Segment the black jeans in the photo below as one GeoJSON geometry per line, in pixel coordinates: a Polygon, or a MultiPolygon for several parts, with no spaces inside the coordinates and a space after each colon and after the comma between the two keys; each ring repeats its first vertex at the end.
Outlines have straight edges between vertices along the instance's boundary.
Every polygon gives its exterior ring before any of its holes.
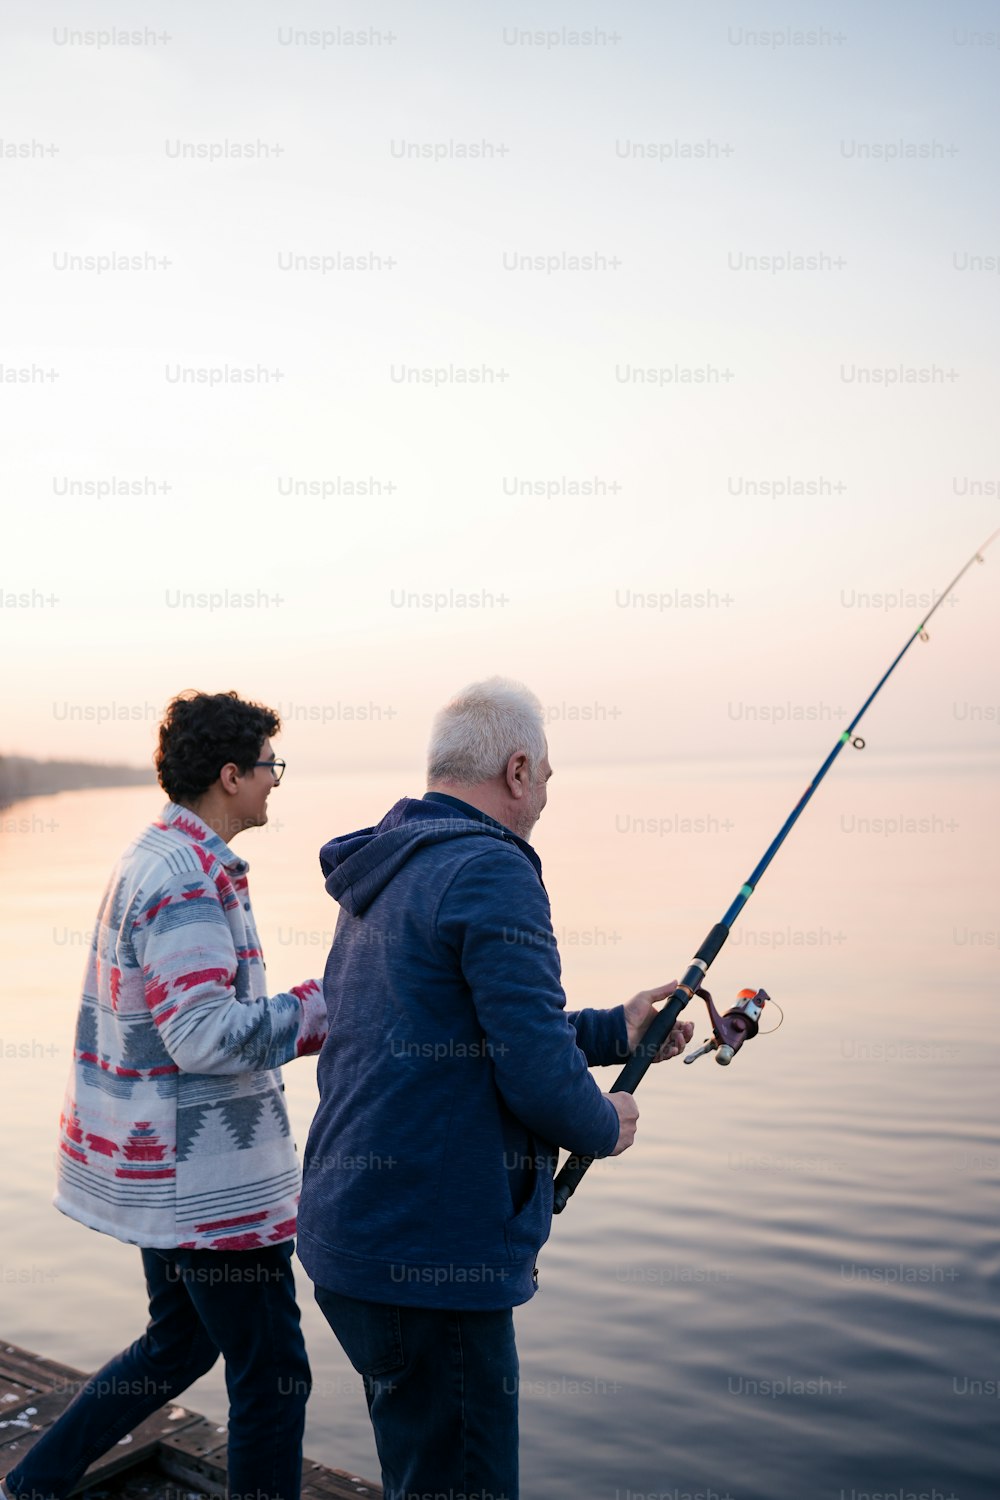
{"type": "Polygon", "coordinates": [[[150,1415],[182,1392],[223,1356],[229,1401],[228,1476],[230,1500],[298,1500],[301,1482],[302,1436],[310,1376],[294,1291],[290,1243],[249,1251],[141,1250],[149,1298],[150,1319],[145,1334],[88,1379],[61,1416],[3,1481],[11,1500],[61,1500],[92,1463],[150,1415]]]}
{"type": "Polygon", "coordinates": [[[443,1310],[382,1304],[352,1299],[316,1285],[317,1302],[355,1369],[362,1375],[382,1471],[385,1500],[518,1500],[518,1365],[511,1309],[488,1311],[443,1310]]]}

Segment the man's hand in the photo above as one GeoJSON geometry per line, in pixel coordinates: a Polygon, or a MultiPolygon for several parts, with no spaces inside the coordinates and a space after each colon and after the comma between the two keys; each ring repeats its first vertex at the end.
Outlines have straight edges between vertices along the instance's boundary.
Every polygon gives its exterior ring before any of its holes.
{"type": "Polygon", "coordinates": [[[604,1095],[611,1102],[619,1116],[619,1135],[617,1144],[611,1155],[617,1156],[624,1152],[633,1142],[635,1137],[639,1112],[633,1096],[626,1092],[619,1091],[604,1095]]]}
{"type": "MultiPolygon", "coordinates": [[[[633,1052],[656,1015],[656,1004],[672,995],[678,987],[675,980],[664,985],[639,993],[624,1005],[629,1052],[633,1052]]],[[[658,1051],[654,1061],[661,1062],[679,1055],[693,1036],[694,1023],[681,1021],[676,1025],[658,1051]]]]}

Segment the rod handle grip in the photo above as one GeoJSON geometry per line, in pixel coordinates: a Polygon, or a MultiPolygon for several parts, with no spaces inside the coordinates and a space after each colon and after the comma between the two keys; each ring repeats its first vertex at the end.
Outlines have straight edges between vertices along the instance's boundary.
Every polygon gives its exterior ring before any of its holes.
{"type": "MultiPolygon", "coordinates": [[[[610,1092],[633,1092],[647,1071],[660,1047],[665,1042],[679,1015],[700,985],[705,973],[728,938],[730,929],[725,922],[714,924],[694,955],[697,961],[690,964],[681,982],[682,987],[656,1015],[635,1051],[611,1087],[610,1092]]],[[[571,1155],[557,1174],[554,1183],[553,1213],[561,1214],[594,1159],[571,1155]]]]}
{"type": "MultiPolygon", "coordinates": [[[[654,1019],[636,1050],[611,1086],[610,1092],[633,1092],[649,1067],[653,1058],[675,1025],[678,1016],[690,999],[689,994],[680,993],[672,997],[654,1019]]],[[[555,1178],[553,1208],[555,1214],[561,1213],[595,1158],[575,1155],[569,1157],[555,1178]]]]}

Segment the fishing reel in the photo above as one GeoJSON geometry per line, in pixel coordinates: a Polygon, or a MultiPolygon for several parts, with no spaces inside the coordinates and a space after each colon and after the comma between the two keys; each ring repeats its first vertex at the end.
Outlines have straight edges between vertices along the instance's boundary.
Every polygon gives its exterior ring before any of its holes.
{"type": "Polygon", "coordinates": [[[708,991],[700,988],[694,992],[706,1002],[714,1034],[699,1048],[684,1057],[686,1064],[714,1050],[717,1064],[728,1066],[744,1042],[758,1036],[760,1019],[765,1003],[775,1004],[765,990],[744,989],[739,992],[736,1003],[723,1015],[719,1014],[708,991]]]}

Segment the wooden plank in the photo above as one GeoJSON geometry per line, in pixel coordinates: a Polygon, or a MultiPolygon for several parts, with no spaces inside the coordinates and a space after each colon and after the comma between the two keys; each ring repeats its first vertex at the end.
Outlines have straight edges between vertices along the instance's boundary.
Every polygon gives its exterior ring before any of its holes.
{"type": "Polygon", "coordinates": [[[305,1460],[303,1465],[302,1482],[302,1500],[360,1500],[382,1500],[383,1492],[381,1485],[361,1478],[345,1470],[333,1469],[305,1460]]]}
{"type": "MultiPolygon", "coordinates": [[[[13,1393],[22,1380],[35,1386],[21,1401],[4,1403],[6,1408],[0,1416],[0,1446],[6,1470],[20,1462],[40,1438],[45,1430],[54,1423],[89,1377],[71,1367],[47,1360],[16,1346],[5,1346],[0,1351],[0,1369],[13,1393]]],[[[196,1418],[182,1408],[172,1405],[155,1413],[93,1464],[76,1487],[78,1491],[157,1455],[162,1437],[196,1418]]]]}
{"type": "Polygon", "coordinates": [[[218,1473],[204,1468],[204,1460],[188,1459],[181,1455],[174,1456],[161,1452],[157,1462],[164,1481],[170,1481],[170,1489],[175,1500],[178,1485],[218,1500],[223,1500],[227,1493],[226,1470],[222,1468],[218,1473]]]}
{"type": "MultiPolygon", "coordinates": [[[[222,1497],[226,1494],[227,1428],[173,1404],[161,1409],[89,1468],[71,1494],[110,1485],[109,1495],[125,1500],[178,1500],[173,1487],[165,1481],[175,1480],[209,1497],[222,1497]]],[[[26,1455],[49,1426],[55,1421],[89,1377],[76,1369],[12,1345],[0,1346],[0,1472],[9,1471],[26,1455]]],[[[382,1486],[344,1471],[303,1460],[303,1500],[382,1500],[382,1486]]]]}
{"type": "Polygon", "coordinates": [[[30,1414],[30,1401],[27,1407],[22,1406],[19,1410],[12,1410],[10,1415],[0,1418],[0,1457],[4,1471],[12,1468],[43,1429],[30,1414]],[[18,1454],[18,1459],[10,1456],[14,1453],[18,1454]]]}
{"type": "Polygon", "coordinates": [[[0,1417],[2,1417],[6,1409],[13,1404],[23,1404],[37,1393],[36,1388],[0,1374],[0,1417]]]}
{"type": "Polygon", "coordinates": [[[32,1404],[37,1393],[34,1389],[0,1375],[0,1446],[4,1441],[4,1433],[7,1429],[4,1424],[15,1418],[22,1408],[32,1404]]]}
{"type": "MultiPolygon", "coordinates": [[[[73,1390],[52,1392],[44,1395],[29,1394],[19,1403],[10,1405],[0,1418],[0,1447],[18,1439],[34,1434],[33,1441],[60,1416],[72,1398],[73,1390]]],[[[28,1452],[28,1445],[22,1451],[28,1452]]]]}
{"type": "Polygon", "coordinates": [[[198,1416],[194,1422],[185,1425],[181,1431],[164,1437],[160,1445],[158,1462],[166,1475],[212,1495],[224,1496],[226,1492],[227,1468],[227,1435],[225,1427],[198,1416]]]}
{"type": "Polygon", "coordinates": [[[176,1406],[169,1406],[158,1411],[137,1427],[126,1437],[91,1465],[74,1488],[70,1491],[71,1495],[105,1482],[114,1475],[134,1467],[148,1458],[158,1457],[162,1440],[176,1435],[179,1429],[199,1419],[196,1415],[176,1406]],[[181,1412],[181,1417],[174,1417],[174,1412],[181,1412]]]}
{"type": "Polygon", "coordinates": [[[227,1445],[227,1430],[225,1426],[196,1414],[192,1414],[193,1420],[185,1423],[174,1433],[166,1435],[162,1441],[163,1448],[172,1453],[182,1452],[192,1457],[206,1457],[221,1450],[224,1456],[227,1445]]]}
{"type": "Polygon", "coordinates": [[[113,1480],[110,1488],[99,1497],[95,1495],[94,1500],[140,1500],[199,1500],[198,1487],[185,1487],[185,1493],[179,1494],[177,1485],[162,1472],[155,1459],[138,1466],[113,1480]]]}
{"type": "Polygon", "coordinates": [[[69,1387],[39,1395],[30,1398],[30,1408],[35,1414],[34,1419],[42,1426],[46,1427],[52,1424],[62,1413],[72,1400],[77,1387],[69,1387]]]}
{"type": "Polygon", "coordinates": [[[14,1345],[0,1345],[0,1377],[9,1378],[38,1390],[48,1392],[68,1383],[79,1383],[84,1377],[80,1371],[14,1345]]]}
{"type": "MultiPolygon", "coordinates": [[[[196,1419],[181,1408],[169,1407],[155,1413],[91,1465],[73,1492],[77,1492],[157,1455],[163,1435],[196,1419]]],[[[11,1410],[11,1415],[0,1419],[0,1451],[3,1455],[5,1470],[13,1467],[23,1459],[43,1434],[63,1412],[75,1393],[73,1387],[65,1387],[45,1395],[29,1397],[27,1402],[11,1410]]]]}

